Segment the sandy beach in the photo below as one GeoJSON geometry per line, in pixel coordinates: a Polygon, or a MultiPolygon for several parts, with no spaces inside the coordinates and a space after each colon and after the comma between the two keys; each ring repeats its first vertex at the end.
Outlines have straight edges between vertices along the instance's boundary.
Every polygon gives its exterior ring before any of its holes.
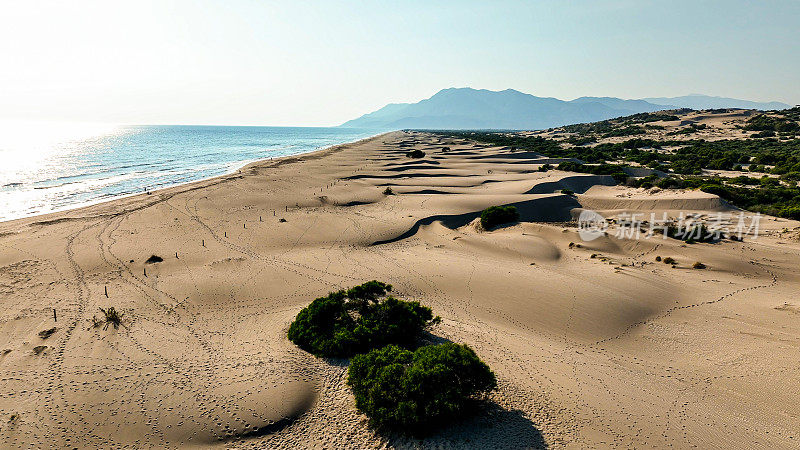
{"type": "Polygon", "coordinates": [[[149,448],[206,447],[233,448],[542,448],[666,447],[691,448],[800,448],[800,299],[800,241],[796,221],[763,217],[759,238],[688,245],[673,239],[618,239],[612,234],[584,243],[571,221],[582,207],[612,216],[622,211],[712,214],[735,211],[714,195],[696,191],[648,190],[604,185],[603,176],[536,170],[550,158],[419,132],[394,132],[309,154],[251,164],[232,174],[69,211],[0,223],[0,441],[3,447],[149,448]],[[440,338],[468,344],[496,372],[499,388],[484,411],[424,440],[375,434],[357,411],[346,383],[346,363],[315,358],[286,340],[286,329],[298,311],[319,296],[373,279],[393,284],[397,297],[422,301],[443,319],[432,331],[440,338]],[[509,204],[517,205],[522,221],[493,231],[479,230],[476,219],[485,207],[509,204]],[[125,314],[120,329],[93,327],[92,318],[111,305],[125,314]],[[421,160],[405,157],[412,148],[427,153],[421,160]],[[675,258],[675,267],[655,260],[656,256],[675,258]],[[154,254],[164,261],[145,263],[154,254]]]}

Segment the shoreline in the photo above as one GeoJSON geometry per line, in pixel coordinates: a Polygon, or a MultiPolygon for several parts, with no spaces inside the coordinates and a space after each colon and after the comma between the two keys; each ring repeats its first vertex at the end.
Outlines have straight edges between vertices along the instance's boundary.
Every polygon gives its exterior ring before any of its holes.
{"type": "Polygon", "coordinates": [[[92,208],[113,207],[112,203],[137,200],[137,197],[147,198],[153,195],[164,195],[166,191],[177,190],[168,194],[175,195],[181,192],[197,189],[202,186],[190,186],[199,183],[207,183],[218,178],[227,179],[249,169],[267,167],[266,163],[277,163],[284,164],[290,159],[300,160],[306,157],[324,153],[342,146],[356,145],[388,134],[395,131],[385,131],[362,139],[336,144],[320,149],[291,155],[253,160],[226,172],[225,173],[163,187],[150,191],[122,194],[114,197],[66,207],[62,209],[6,220],[0,220],[0,234],[12,232],[4,229],[5,227],[24,224],[28,225],[53,223],[55,221],[84,219],[90,216],[95,217],[102,214],[98,212],[92,215],[76,217],[51,217],[49,216],[65,215],[71,212],[79,213],[92,208]]]}

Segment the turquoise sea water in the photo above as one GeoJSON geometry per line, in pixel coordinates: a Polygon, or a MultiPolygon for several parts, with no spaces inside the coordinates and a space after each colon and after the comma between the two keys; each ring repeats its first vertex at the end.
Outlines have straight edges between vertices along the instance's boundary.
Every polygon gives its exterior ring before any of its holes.
{"type": "Polygon", "coordinates": [[[334,128],[282,127],[180,126],[120,126],[73,124],[16,124],[0,124],[0,221],[56,211],[223,174],[256,160],[304,153],[378,134],[378,130],[334,128]]]}

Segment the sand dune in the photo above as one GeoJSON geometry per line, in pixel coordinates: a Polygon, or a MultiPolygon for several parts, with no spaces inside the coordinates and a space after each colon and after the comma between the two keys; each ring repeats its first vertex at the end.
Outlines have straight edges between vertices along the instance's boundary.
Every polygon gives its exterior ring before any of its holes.
{"type": "Polygon", "coordinates": [[[716,195],[703,192],[698,190],[694,191],[682,191],[653,189],[649,190],[639,189],[627,189],[623,187],[595,185],[588,189],[579,198],[582,205],[586,208],[600,211],[621,210],[648,212],[653,211],[669,211],[675,213],[681,211],[729,212],[736,209],[727,204],[716,195]]]}
{"type": "Polygon", "coordinates": [[[138,447],[305,448],[435,447],[440,448],[601,447],[800,448],[797,426],[800,413],[800,329],[796,299],[800,242],[782,231],[798,227],[796,222],[768,219],[762,224],[767,235],[745,241],[687,245],[673,239],[616,239],[614,233],[583,243],[570,219],[582,207],[614,214],[623,211],[690,211],[705,214],[731,210],[713,195],[696,192],[647,191],[608,186],[607,178],[556,171],[536,172],[546,158],[419,133],[396,132],[312,154],[253,164],[231,175],[75,210],[0,224],[0,441],[7,447],[138,447]],[[469,344],[496,372],[500,386],[486,410],[424,440],[376,435],[357,412],[345,383],[346,362],[320,360],[294,347],[284,336],[293,315],[318,295],[373,279],[390,282],[399,296],[424,302],[444,319],[433,332],[439,337],[469,344]],[[517,205],[523,222],[487,232],[476,226],[480,210],[500,203],[517,205]],[[122,328],[91,327],[91,318],[110,305],[125,312],[122,328]],[[427,152],[423,159],[409,159],[404,154],[414,148],[427,152]],[[676,267],[655,261],[656,256],[676,258],[676,267]],[[707,264],[706,270],[691,269],[696,260],[707,264]],[[145,263],[151,255],[162,256],[163,262],[145,263]],[[53,327],[57,330],[44,339],[38,334],[53,327]],[[579,192],[575,197],[560,193],[561,188],[579,192]]]}
{"type": "Polygon", "coordinates": [[[569,190],[576,193],[584,193],[591,188],[597,186],[612,186],[616,183],[611,175],[578,175],[576,176],[562,176],[553,181],[539,183],[533,186],[527,193],[532,194],[554,192],[564,190],[569,190]]]}

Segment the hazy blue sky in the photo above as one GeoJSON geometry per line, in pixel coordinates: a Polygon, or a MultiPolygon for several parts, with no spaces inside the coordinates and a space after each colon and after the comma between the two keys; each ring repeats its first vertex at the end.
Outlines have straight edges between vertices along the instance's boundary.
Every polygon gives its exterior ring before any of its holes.
{"type": "Polygon", "coordinates": [[[52,2],[38,1],[3,2],[0,8],[0,118],[126,123],[309,125],[335,125],[392,102],[419,101],[446,87],[513,88],[536,95],[568,99],[588,95],[630,98],[697,93],[800,104],[800,1],[654,1],[632,0],[586,1],[283,1],[85,1],[52,2]]]}

